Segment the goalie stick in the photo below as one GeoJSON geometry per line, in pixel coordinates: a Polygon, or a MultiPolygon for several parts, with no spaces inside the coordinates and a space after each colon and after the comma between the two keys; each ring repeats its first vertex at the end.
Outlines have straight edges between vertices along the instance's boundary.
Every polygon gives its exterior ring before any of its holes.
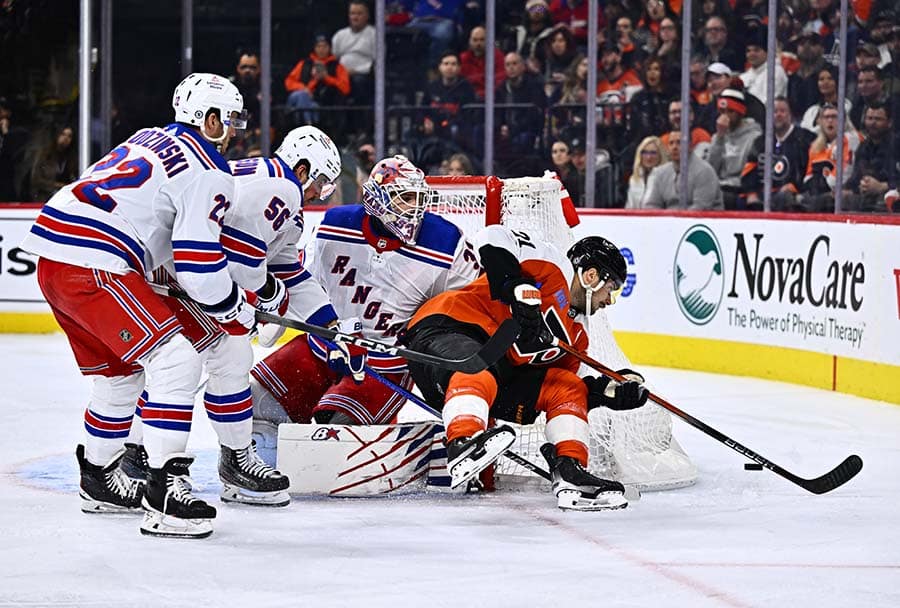
{"type": "Polygon", "coordinates": [[[298,320],[285,318],[278,315],[256,311],[256,318],[259,322],[276,324],[303,331],[334,342],[352,344],[372,351],[399,356],[409,360],[455,371],[472,374],[483,371],[500,359],[512,345],[520,331],[518,323],[512,319],[508,319],[502,323],[488,340],[479,350],[468,357],[460,359],[450,359],[401,347],[399,347],[303,322],[298,320]]]}
{"type": "MultiPolygon", "coordinates": [[[[366,365],[365,372],[376,380],[416,405],[426,412],[441,420],[442,416],[439,411],[433,408],[418,396],[378,373],[366,365]]],[[[538,476],[552,482],[552,477],[549,471],[534,463],[510,449],[503,453],[502,456],[531,471],[538,476]]],[[[634,502],[640,500],[641,496],[640,490],[634,486],[626,486],[625,496],[627,500],[634,502]]]]}
{"type": "MultiPolygon", "coordinates": [[[[806,479],[790,472],[684,411],[652,392],[648,391],[649,399],[704,433],[791,482],[814,494],[823,494],[834,490],[847,482],[859,473],[863,466],[863,460],[856,454],[849,456],[832,470],[816,478],[806,479]]],[[[555,341],[554,345],[588,365],[619,382],[629,381],[625,377],[583,353],[562,342],[555,341]]]]}

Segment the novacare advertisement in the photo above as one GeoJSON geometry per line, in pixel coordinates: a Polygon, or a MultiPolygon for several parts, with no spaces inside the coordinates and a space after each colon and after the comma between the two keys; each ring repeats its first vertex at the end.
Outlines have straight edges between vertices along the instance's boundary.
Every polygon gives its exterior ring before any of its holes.
{"type": "Polygon", "coordinates": [[[602,224],[588,220],[575,230],[580,237],[596,230],[622,248],[628,261],[630,292],[608,314],[615,330],[737,341],[814,351],[896,365],[900,363],[900,226],[786,220],[659,217],[602,216],[602,224]]]}

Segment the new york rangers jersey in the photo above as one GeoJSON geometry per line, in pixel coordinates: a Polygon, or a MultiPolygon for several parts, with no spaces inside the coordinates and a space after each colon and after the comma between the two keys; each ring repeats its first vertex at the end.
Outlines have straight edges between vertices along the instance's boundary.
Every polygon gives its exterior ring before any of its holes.
{"type": "Polygon", "coordinates": [[[261,158],[249,158],[230,162],[235,184],[235,202],[225,213],[221,239],[232,278],[244,289],[257,291],[265,284],[267,273],[271,273],[284,282],[289,294],[288,317],[301,319],[316,325],[324,326],[338,318],[324,289],[302,265],[297,245],[303,231],[303,186],[285,162],[276,157],[271,159],[261,158]]]}
{"type": "Polygon", "coordinates": [[[132,271],[145,275],[166,263],[173,266],[178,282],[193,300],[210,305],[225,301],[232,292],[234,284],[228,272],[225,254],[220,243],[220,225],[233,197],[233,179],[226,161],[213,146],[192,129],[178,123],[162,128],[142,129],[86,170],[78,180],[60,190],[46,204],[22,244],[22,249],[46,258],[74,265],[122,274],[132,271]]]}
{"type": "MultiPolygon", "coordinates": [[[[361,204],[329,209],[317,229],[313,243],[314,275],[327,292],[340,318],[358,317],[361,321],[364,338],[393,342],[415,312],[426,300],[447,290],[462,287],[477,277],[480,270],[474,248],[455,225],[435,214],[426,213],[423,218],[416,245],[408,245],[395,238],[376,233],[361,204]]],[[[399,371],[406,368],[403,360],[370,353],[369,360],[372,366],[383,371],[399,371]]],[[[321,349],[313,339],[311,345],[315,351],[321,349]]]]}

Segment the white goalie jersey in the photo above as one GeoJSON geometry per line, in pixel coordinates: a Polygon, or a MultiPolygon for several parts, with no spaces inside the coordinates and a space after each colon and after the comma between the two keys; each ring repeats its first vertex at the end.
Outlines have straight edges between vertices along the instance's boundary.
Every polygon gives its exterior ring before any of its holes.
{"type": "MultiPolygon", "coordinates": [[[[360,319],[364,337],[393,343],[415,312],[425,301],[446,290],[462,287],[478,276],[480,270],[474,249],[455,225],[437,215],[425,213],[415,246],[407,245],[394,238],[376,233],[370,224],[371,220],[360,204],[329,209],[316,232],[312,247],[314,276],[325,289],[340,318],[356,317],[360,319]]],[[[370,353],[371,366],[382,371],[399,371],[405,367],[403,360],[381,361],[378,353],[370,353]]]]}
{"type": "Polygon", "coordinates": [[[289,294],[289,306],[287,316],[323,326],[338,318],[324,289],[302,265],[298,245],[303,229],[303,194],[302,185],[287,165],[278,158],[250,158],[230,162],[235,182],[235,203],[225,213],[221,239],[231,275],[239,286],[250,291],[258,291],[266,282],[267,273],[271,273],[284,282],[289,294]]]}

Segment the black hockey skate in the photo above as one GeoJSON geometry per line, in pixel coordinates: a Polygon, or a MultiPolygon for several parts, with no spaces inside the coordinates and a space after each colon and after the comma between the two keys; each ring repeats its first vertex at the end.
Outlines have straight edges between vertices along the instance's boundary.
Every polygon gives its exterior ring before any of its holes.
{"type": "Polygon", "coordinates": [[[130,478],[142,481],[146,481],[149,469],[149,463],[146,450],[142,444],[129,443],[125,443],[125,452],[120,464],[122,471],[130,478]]]}
{"type": "Polygon", "coordinates": [[[146,512],[140,529],[143,535],[194,538],[204,538],[212,533],[211,519],[216,518],[216,509],[210,505],[192,495],[189,474],[189,468],[194,459],[186,454],[178,453],[169,456],[162,468],[158,469],[150,468],[142,504],[146,512]]]}
{"type": "Polygon", "coordinates": [[[503,453],[507,451],[515,440],[515,432],[508,424],[486,430],[471,437],[453,439],[447,445],[448,470],[451,476],[450,488],[456,488],[467,482],[498,459],[503,453]]]}
{"type": "Polygon", "coordinates": [[[549,443],[542,446],[541,451],[550,466],[552,478],[552,490],[557,498],[559,508],[565,510],[592,511],[622,509],[628,506],[628,501],[625,496],[625,487],[618,481],[602,479],[590,473],[574,458],[565,456],[561,457],[556,456],[555,446],[549,443]]]}
{"type": "Polygon", "coordinates": [[[95,465],[85,459],[85,446],[77,445],[76,455],[80,470],[80,496],[82,500],[81,510],[86,513],[125,513],[138,512],[141,507],[141,498],[144,488],[143,482],[131,479],[121,471],[120,464],[125,450],[119,450],[105,466],[95,465]]]}
{"type": "Polygon", "coordinates": [[[280,507],[290,504],[290,497],[286,490],[290,484],[289,478],[263,461],[257,453],[255,441],[251,441],[250,445],[243,449],[236,450],[223,446],[221,448],[218,469],[223,488],[220,497],[223,502],[229,502],[253,505],[280,507]]]}

